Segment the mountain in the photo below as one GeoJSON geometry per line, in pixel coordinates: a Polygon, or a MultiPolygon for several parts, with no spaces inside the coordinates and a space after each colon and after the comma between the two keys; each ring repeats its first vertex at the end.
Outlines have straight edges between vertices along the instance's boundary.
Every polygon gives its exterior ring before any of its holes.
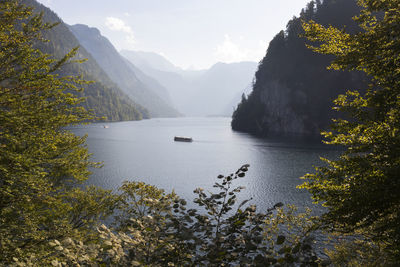
{"type": "Polygon", "coordinates": [[[242,93],[251,82],[257,68],[257,63],[253,62],[241,62],[237,63],[218,63],[214,65],[201,76],[192,82],[193,89],[189,97],[188,105],[186,107],[187,112],[192,115],[198,116],[211,115],[216,115],[231,116],[232,111],[226,113],[226,105],[238,94],[242,93]],[[207,109],[204,108],[204,103],[207,103],[207,109]]]}
{"type": "Polygon", "coordinates": [[[346,32],[356,32],[360,30],[351,18],[359,13],[360,8],[354,0],[323,0],[309,3],[307,7],[303,10],[298,18],[293,18],[287,25],[286,31],[279,32],[270,43],[266,55],[259,65],[255,78],[253,89],[248,98],[244,97],[233,114],[232,129],[264,136],[271,135],[319,135],[320,131],[327,128],[330,124],[333,117],[338,116],[332,109],[334,99],[339,95],[350,89],[366,87],[367,79],[364,75],[358,72],[341,72],[327,69],[333,57],[315,53],[306,47],[307,42],[302,36],[302,20],[306,21],[313,20],[320,24],[343,28],[344,24],[346,32]]]}
{"type": "Polygon", "coordinates": [[[224,114],[229,114],[229,116],[231,116],[235,110],[238,104],[239,103],[240,103],[243,97],[246,97],[251,93],[253,85],[254,84],[250,83],[240,92],[235,95],[228,103],[229,104],[225,105],[224,114]]]}
{"type": "Polygon", "coordinates": [[[227,64],[225,63],[218,63],[207,70],[200,70],[196,71],[190,70],[184,70],[175,66],[160,55],[156,55],[152,53],[122,50],[121,54],[148,75],[154,78],[168,90],[175,105],[180,111],[189,116],[201,116],[218,115],[231,116],[231,109],[227,112],[227,104],[238,95],[240,95],[251,82],[257,67],[257,63],[253,62],[243,62],[227,64]],[[207,108],[204,107],[206,102],[207,108]]]}
{"type": "Polygon", "coordinates": [[[84,48],[90,53],[100,66],[107,74],[130,98],[148,109],[151,117],[176,117],[180,114],[174,109],[169,101],[168,91],[155,82],[149,77],[139,71],[134,66],[130,66],[122,56],[117,51],[108,39],[101,35],[100,31],[96,28],[92,28],[82,24],[79,24],[68,27],[84,48]],[[160,95],[166,96],[164,100],[160,95]],[[136,72],[141,76],[142,80],[138,76],[136,72]]]}
{"type": "Polygon", "coordinates": [[[137,67],[145,73],[159,82],[163,86],[167,88],[168,92],[171,97],[173,105],[181,112],[185,115],[188,115],[186,110],[187,96],[190,92],[192,88],[190,81],[181,75],[182,70],[175,66],[160,55],[149,52],[142,52],[123,50],[120,53],[132,64],[137,67]]]}
{"type": "Polygon", "coordinates": [[[180,68],[174,65],[165,58],[162,56],[156,53],[150,52],[138,51],[122,50],[120,54],[127,58],[132,62],[135,62],[135,65],[141,69],[146,70],[150,68],[150,69],[154,69],[162,71],[171,72],[178,72],[182,71],[180,68]]]}
{"type": "MultiPolygon", "coordinates": [[[[93,83],[83,86],[85,90],[78,95],[87,98],[83,105],[88,109],[93,110],[96,115],[100,117],[104,117],[108,120],[112,121],[129,120],[136,120],[148,117],[148,112],[145,108],[131,100],[127,95],[120,90],[118,86],[114,83],[85,49],[81,47],[75,59],[89,59],[81,64],[73,63],[66,66],[61,70],[60,75],[83,75],[83,79],[94,81],[93,83]]],[[[70,31],[65,23],[52,11],[48,8],[34,0],[21,0],[21,2],[34,8],[35,12],[43,12],[43,21],[52,23],[57,22],[61,23],[52,29],[43,33],[45,39],[50,42],[38,44],[36,46],[44,52],[52,55],[57,58],[61,58],[73,48],[80,46],[80,43],[70,31]]]]}
{"type": "Polygon", "coordinates": [[[146,72],[152,72],[155,70],[168,73],[176,73],[188,80],[196,79],[206,72],[206,70],[185,70],[181,68],[176,66],[169,61],[163,56],[153,52],[136,51],[128,50],[123,50],[119,53],[131,62],[134,62],[137,67],[146,72]]]}
{"type": "Polygon", "coordinates": [[[147,87],[152,89],[153,93],[154,92],[165,101],[169,105],[173,106],[172,101],[167,89],[158,82],[158,81],[151,77],[147,75],[141,70],[134,65],[128,60],[126,58],[122,58],[129,67],[136,75],[138,79],[144,83],[147,87]]]}

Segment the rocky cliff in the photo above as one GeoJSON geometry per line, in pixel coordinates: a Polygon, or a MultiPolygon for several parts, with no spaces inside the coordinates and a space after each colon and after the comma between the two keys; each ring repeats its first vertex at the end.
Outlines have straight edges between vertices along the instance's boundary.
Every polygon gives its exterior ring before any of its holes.
{"type": "Polygon", "coordinates": [[[334,99],[339,95],[351,89],[365,88],[367,81],[363,74],[355,72],[340,72],[332,70],[326,70],[333,58],[328,56],[316,54],[306,47],[307,42],[302,36],[302,20],[313,20],[325,25],[333,25],[352,32],[359,30],[351,18],[359,12],[359,7],[355,0],[327,0],[323,1],[310,2],[306,8],[301,12],[300,16],[289,21],[286,30],[279,32],[270,43],[266,56],[260,63],[256,74],[252,92],[247,96],[243,96],[241,102],[233,114],[232,129],[247,132],[263,136],[274,135],[319,135],[320,131],[328,128],[333,117],[338,116],[332,109],[334,99]]]}

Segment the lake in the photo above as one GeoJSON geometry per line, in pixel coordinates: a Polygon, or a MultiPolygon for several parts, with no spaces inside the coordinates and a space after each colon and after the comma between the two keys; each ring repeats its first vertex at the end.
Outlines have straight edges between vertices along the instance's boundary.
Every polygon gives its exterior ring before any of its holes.
{"type": "Polygon", "coordinates": [[[312,201],[307,191],[295,188],[303,181],[298,178],[313,170],[313,165],[321,165],[320,156],[335,158],[339,152],[323,145],[319,142],[302,139],[282,139],[276,138],[264,139],[245,134],[232,131],[230,125],[231,118],[175,118],[173,119],[156,119],[128,122],[107,123],[108,128],[104,128],[105,124],[99,123],[73,128],[74,132],[79,135],[88,134],[87,142],[90,152],[94,154],[94,160],[104,162],[104,168],[94,170],[88,182],[109,189],[117,189],[123,181],[143,181],[169,191],[173,190],[181,196],[190,201],[194,198],[193,190],[199,186],[210,190],[219,174],[227,175],[234,172],[244,164],[251,164],[246,177],[239,179],[237,185],[242,185],[247,188],[239,195],[239,199],[253,198],[253,202],[262,210],[272,206],[276,203],[295,204],[300,207],[311,206],[312,201]],[[194,138],[192,143],[174,142],[174,136],[186,136],[194,138]]]}

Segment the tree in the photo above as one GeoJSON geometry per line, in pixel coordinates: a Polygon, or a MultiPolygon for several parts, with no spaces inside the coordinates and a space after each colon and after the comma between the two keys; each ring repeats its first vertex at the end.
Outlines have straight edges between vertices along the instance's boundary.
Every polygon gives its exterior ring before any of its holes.
{"type": "Polygon", "coordinates": [[[77,188],[76,185],[87,178],[90,173],[87,167],[96,166],[90,160],[90,156],[85,145],[85,136],[81,137],[75,135],[65,128],[70,125],[82,123],[94,117],[83,108],[78,106],[83,100],[75,96],[72,92],[80,90],[79,86],[85,82],[76,77],[61,77],[56,74],[60,67],[70,63],[78,48],[72,50],[59,61],[35,48],[41,42],[45,42],[41,36],[43,32],[57,25],[55,24],[43,24],[41,15],[34,15],[31,8],[27,8],[18,1],[6,0],[0,2],[0,245],[1,249],[0,264],[9,264],[13,257],[28,257],[33,252],[38,258],[46,256],[49,240],[69,236],[84,236],[97,219],[110,212],[113,198],[108,191],[94,188],[86,190],[77,188]]]}
{"type": "Polygon", "coordinates": [[[400,0],[360,0],[359,4],[363,7],[361,14],[353,19],[363,28],[361,32],[354,34],[332,27],[324,27],[312,21],[303,23],[306,38],[318,44],[310,47],[317,52],[336,56],[330,68],[337,70],[358,70],[366,73],[371,79],[367,92],[363,94],[356,90],[340,95],[335,101],[335,110],[346,112],[348,119],[336,119],[331,131],[323,133],[327,140],[326,144],[339,145],[345,148],[345,152],[336,160],[324,159],[326,166],[317,168],[315,174],[308,174],[303,178],[307,180],[302,186],[311,192],[315,200],[328,207],[328,211],[323,217],[325,224],[335,231],[352,234],[361,232],[365,238],[369,238],[384,245],[386,252],[390,253],[396,263],[400,261],[400,119],[400,26],[400,0]]]}
{"type": "MultiPolygon", "coordinates": [[[[266,213],[258,212],[254,205],[249,205],[247,200],[238,203],[237,195],[243,188],[234,185],[237,180],[244,177],[249,166],[245,164],[234,174],[218,176],[218,182],[213,185],[217,192],[208,192],[200,187],[194,191],[197,197],[193,202],[200,207],[187,209],[187,202],[173,193],[167,194],[162,190],[142,182],[125,182],[120,189],[122,192],[119,198],[117,214],[116,227],[112,228],[103,225],[98,228],[92,242],[78,242],[71,238],[51,241],[52,263],[56,266],[86,265],[127,266],[232,266],[240,264],[240,266],[264,266],[275,265],[290,266],[296,264],[300,266],[317,266],[320,261],[316,256],[313,245],[314,241],[311,234],[314,230],[313,219],[308,212],[297,214],[293,206],[284,210],[281,203],[269,208],[266,213]]],[[[28,258],[17,262],[23,264],[29,264],[32,260],[28,258]]]]}

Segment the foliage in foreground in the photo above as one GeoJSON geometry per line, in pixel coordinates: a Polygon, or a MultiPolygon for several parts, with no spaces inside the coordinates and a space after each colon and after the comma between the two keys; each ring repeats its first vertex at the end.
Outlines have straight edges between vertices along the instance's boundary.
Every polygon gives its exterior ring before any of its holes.
{"type": "Polygon", "coordinates": [[[213,186],[219,191],[212,193],[199,188],[194,191],[197,197],[194,201],[200,209],[187,208],[186,200],[181,199],[174,193],[168,194],[156,187],[139,182],[126,182],[121,188],[116,212],[117,216],[114,227],[99,226],[91,242],[86,243],[69,237],[49,241],[49,253],[39,261],[34,253],[29,257],[15,258],[15,264],[29,264],[38,265],[47,263],[56,266],[103,264],[117,266],[227,266],[239,264],[243,266],[290,265],[297,263],[306,266],[316,266],[319,260],[314,253],[312,232],[314,228],[309,212],[297,214],[295,207],[288,207],[285,212],[280,203],[263,213],[257,211],[255,205],[247,205],[247,200],[237,204],[237,195],[243,188],[234,186],[233,181],[245,175],[249,165],[245,165],[234,174],[218,177],[220,181],[213,186]]]}
{"type": "Polygon", "coordinates": [[[364,9],[356,19],[364,31],[356,34],[350,34],[345,31],[332,27],[324,27],[312,21],[303,25],[307,38],[319,44],[311,49],[320,53],[333,55],[336,57],[330,68],[338,70],[356,70],[364,72],[373,79],[366,93],[362,94],[357,91],[349,91],[344,95],[340,95],[335,102],[337,110],[346,112],[350,119],[338,119],[334,121],[333,131],[323,133],[328,139],[328,144],[344,146],[347,151],[337,160],[324,159],[328,166],[317,168],[316,173],[304,176],[307,180],[303,186],[311,192],[315,200],[324,204],[329,210],[322,218],[329,229],[345,234],[356,235],[362,234],[363,238],[359,243],[361,259],[365,255],[365,246],[369,241],[371,251],[380,251],[375,260],[382,256],[388,261],[400,263],[400,94],[400,6],[400,0],[362,0],[358,2],[364,9]]]}
{"type": "Polygon", "coordinates": [[[55,73],[61,67],[69,63],[71,58],[76,54],[76,48],[58,61],[34,48],[35,43],[42,41],[42,32],[55,26],[48,24],[42,24],[40,15],[33,15],[31,10],[21,5],[16,1],[0,1],[0,187],[0,262],[6,263],[13,257],[23,257],[31,252],[46,251],[49,240],[71,236],[85,235],[89,228],[101,217],[108,214],[112,206],[112,197],[109,192],[98,188],[85,190],[74,187],[89,176],[88,167],[95,166],[89,159],[89,154],[84,144],[86,138],[77,136],[64,129],[67,126],[81,123],[94,117],[79,105],[83,100],[68,92],[79,91],[79,86],[85,82],[76,77],[60,77],[55,73]]]}

